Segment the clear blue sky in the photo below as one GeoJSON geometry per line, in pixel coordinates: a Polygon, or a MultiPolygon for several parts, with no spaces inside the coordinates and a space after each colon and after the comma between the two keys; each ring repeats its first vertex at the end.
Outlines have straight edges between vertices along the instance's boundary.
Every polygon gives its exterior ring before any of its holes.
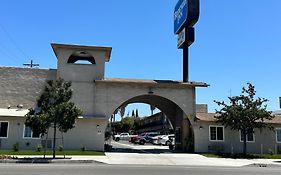
{"type": "MultiPolygon", "coordinates": [[[[177,0],[76,0],[50,0],[46,1],[30,0],[26,1],[16,0],[0,1],[0,65],[11,66],[20,66],[32,58],[42,68],[56,68],[56,59],[50,46],[51,42],[62,43],[90,45],[113,46],[111,61],[106,66],[106,77],[153,79],[161,79],[182,80],[182,51],[176,48],[176,37],[173,33],[173,11],[177,0]]],[[[233,1],[221,0],[201,0],[201,13],[199,21],[196,25],[196,41],[190,48],[189,72],[191,81],[202,81],[212,85],[207,88],[198,88],[197,93],[197,103],[208,103],[210,111],[214,111],[217,107],[212,100],[227,100],[228,95],[239,95],[243,86],[249,81],[256,86],[257,95],[269,99],[268,110],[275,110],[279,109],[278,97],[281,96],[280,90],[281,42],[281,15],[280,10],[281,0],[260,1],[252,0],[237,0],[233,1]]]]}

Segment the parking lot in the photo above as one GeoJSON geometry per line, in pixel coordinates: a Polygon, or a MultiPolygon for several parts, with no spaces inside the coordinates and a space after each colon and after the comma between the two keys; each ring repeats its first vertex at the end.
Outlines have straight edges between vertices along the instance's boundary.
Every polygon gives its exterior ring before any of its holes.
{"type": "Polygon", "coordinates": [[[147,143],[143,145],[135,144],[125,140],[121,140],[117,142],[112,140],[111,145],[112,143],[112,151],[115,152],[119,152],[136,153],[168,153],[172,152],[170,151],[168,146],[156,145],[150,144],[152,143],[147,143]]]}

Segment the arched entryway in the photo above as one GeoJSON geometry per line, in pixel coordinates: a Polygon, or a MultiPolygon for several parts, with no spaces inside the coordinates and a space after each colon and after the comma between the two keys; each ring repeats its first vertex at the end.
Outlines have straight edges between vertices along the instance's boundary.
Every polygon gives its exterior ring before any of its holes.
{"type": "Polygon", "coordinates": [[[189,152],[193,152],[194,148],[193,142],[194,143],[193,131],[191,123],[189,120],[188,115],[174,102],[173,101],[161,96],[152,94],[143,94],[145,95],[141,95],[133,97],[127,100],[122,102],[113,112],[113,115],[118,110],[130,104],[137,103],[149,104],[157,108],[163,113],[164,113],[171,122],[173,126],[175,137],[175,146],[176,150],[180,151],[189,152]]]}

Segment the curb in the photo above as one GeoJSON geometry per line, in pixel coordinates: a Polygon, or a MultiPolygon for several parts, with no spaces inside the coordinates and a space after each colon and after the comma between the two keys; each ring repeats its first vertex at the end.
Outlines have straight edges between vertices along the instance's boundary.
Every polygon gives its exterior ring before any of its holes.
{"type": "Polygon", "coordinates": [[[254,167],[262,167],[264,168],[269,167],[281,167],[281,165],[277,164],[273,164],[259,163],[255,163],[251,164],[245,166],[254,167]]]}
{"type": "Polygon", "coordinates": [[[42,159],[12,159],[8,160],[8,159],[6,160],[0,160],[0,163],[11,163],[28,164],[48,164],[52,163],[59,164],[77,164],[81,163],[86,164],[107,164],[105,163],[93,160],[58,160],[42,159]]]}

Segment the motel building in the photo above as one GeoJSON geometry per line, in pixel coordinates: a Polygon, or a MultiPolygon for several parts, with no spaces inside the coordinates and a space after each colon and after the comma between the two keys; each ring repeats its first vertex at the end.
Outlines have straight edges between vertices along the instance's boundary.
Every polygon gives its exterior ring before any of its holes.
{"type": "MultiPolygon", "coordinates": [[[[32,130],[24,125],[25,121],[25,116],[29,108],[34,108],[36,105],[36,99],[40,95],[47,80],[53,80],[60,78],[72,82],[73,96],[72,100],[84,113],[78,118],[74,128],[63,134],[58,132],[57,146],[62,144],[62,137],[64,142],[64,149],[69,150],[79,150],[83,145],[88,150],[104,151],[105,137],[105,132],[109,122],[110,117],[120,108],[132,103],[144,103],[152,105],[161,110],[169,119],[175,131],[175,141],[176,149],[186,152],[215,152],[242,153],[243,144],[240,131],[232,131],[216,122],[213,113],[208,113],[206,105],[196,105],[196,88],[208,87],[208,84],[201,82],[185,82],[166,80],[145,80],[110,78],[105,78],[105,63],[109,62],[112,48],[111,47],[89,46],[58,44],[51,44],[54,52],[57,58],[57,69],[19,68],[21,67],[0,67],[0,149],[12,149],[14,143],[19,143],[20,150],[29,149],[36,150],[38,143],[50,149],[52,148],[52,130],[50,129],[47,135],[41,138],[38,134],[32,132],[32,130]],[[80,61],[86,61],[90,64],[81,64],[80,61]]],[[[270,122],[275,130],[261,129],[254,129],[254,134],[247,135],[248,149],[248,153],[266,153],[270,152],[281,153],[281,116],[276,114],[276,117],[270,122]]]]}

